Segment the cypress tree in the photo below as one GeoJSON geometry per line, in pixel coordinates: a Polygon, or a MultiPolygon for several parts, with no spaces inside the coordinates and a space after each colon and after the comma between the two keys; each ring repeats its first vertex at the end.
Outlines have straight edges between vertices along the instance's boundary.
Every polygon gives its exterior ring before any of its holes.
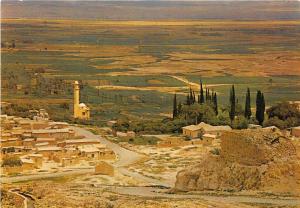
{"type": "Polygon", "coordinates": [[[189,103],[192,104],[193,104],[193,93],[191,88],[190,86],[189,97],[189,103]]]}
{"type": "Polygon", "coordinates": [[[193,91],[192,90],[193,98],[193,105],[196,101],[195,92],[193,91]]]}
{"type": "Polygon", "coordinates": [[[177,117],[178,113],[177,106],[177,102],[176,93],[174,94],[173,105],[173,119],[177,117]]]}
{"type": "Polygon", "coordinates": [[[214,112],[215,110],[216,115],[218,115],[218,107],[217,100],[217,96],[216,91],[213,96],[214,112]]]}
{"type": "Polygon", "coordinates": [[[180,115],[181,115],[182,111],[182,105],[180,101],[177,108],[177,116],[180,115]]]}
{"type": "Polygon", "coordinates": [[[265,106],[265,102],[264,95],[262,92],[261,101],[261,124],[262,124],[264,120],[265,106]]]}
{"type": "Polygon", "coordinates": [[[200,81],[200,94],[199,103],[202,104],[204,103],[204,93],[202,83],[202,81],[200,81]]]}
{"type": "Polygon", "coordinates": [[[190,105],[190,98],[189,94],[187,94],[186,99],[186,105],[190,105]]]}
{"type": "Polygon", "coordinates": [[[252,115],[251,110],[251,103],[250,94],[250,90],[248,87],[246,95],[245,107],[245,111],[244,114],[245,118],[250,119],[251,117],[251,113],[252,115]]]}
{"type": "Polygon", "coordinates": [[[234,85],[232,85],[232,89],[230,91],[230,110],[229,115],[231,122],[234,120],[235,116],[236,100],[235,96],[235,92],[234,85]]]}
{"type": "Polygon", "coordinates": [[[206,88],[205,100],[207,103],[208,97],[208,89],[206,88]]]}
{"type": "Polygon", "coordinates": [[[207,97],[208,101],[212,101],[211,100],[210,97],[211,99],[210,94],[210,90],[208,88],[208,93],[207,97]]]}
{"type": "Polygon", "coordinates": [[[256,105],[256,118],[260,125],[262,125],[262,124],[264,120],[265,104],[265,102],[263,92],[262,94],[260,90],[258,92],[257,90],[256,105]]]}

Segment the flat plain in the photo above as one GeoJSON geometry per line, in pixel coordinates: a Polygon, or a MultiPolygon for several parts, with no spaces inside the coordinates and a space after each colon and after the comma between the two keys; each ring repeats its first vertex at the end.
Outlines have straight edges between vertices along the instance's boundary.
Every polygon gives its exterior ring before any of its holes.
{"type": "MultiPolygon", "coordinates": [[[[2,48],[2,65],[4,74],[13,71],[19,73],[22,78],[22,72],[43,69],[45,77],[58,77],[65,80],[83,80],[89,87],[83,90],[83,101],[92,104],[107,104],[110,109],[113,103],[118,105],[116,112],[112,111],[111,117],[121,109],[126,114],[147,115],[154,112],[157,116],[171,112],[172,97],[175,92],[179,94],[179,98],[184,102],[184,95],[188,90],[190,86],[197,91],[199,80],[219,94],[219,101],[223,106],[228,103],[227,98],[231,84],[236,84],[238,98],[243,101],[246,88],[250,86],[253,96],[259,88],[265,93],[267,104],[282,100],[298,100],[300,92],[300,22],[295,20],[257,21],[212,20],[148,21],[77,20],[30,19],[2,19],[2,41],[6,46],[15,40],[16,48],[2,48]],[[100,88],[100,98],[96,90],[100,88]]],[[[17,93],[13,95],[4,89],[2,93],[4,100],[10,101],[14,98],[21,98],[24,102],[32,97],[17,93]]],[[[61,97],[50,96],[51,100],[61,99],[61,97]]],[[[70,99],[71,95],[64,98],[70,99]]],[[[5,75],[2,79],[5,83],[5,75]]],[[[47,97],[38,100],[48,99],[47,97]]]]}

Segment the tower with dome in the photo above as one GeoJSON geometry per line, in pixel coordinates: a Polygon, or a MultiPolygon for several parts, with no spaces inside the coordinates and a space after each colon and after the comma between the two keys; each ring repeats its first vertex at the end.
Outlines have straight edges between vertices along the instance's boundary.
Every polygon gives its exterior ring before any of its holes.
{"type": "Polygon", "coordinates": [[[80,90],[79,83],[80,82],[76,81],[74,83],[74,111],[73,115],[75,119],[76,118],[87,120],[90,119],[90,108],[85,105],[87,104],[81,103],[80,102],[80,90]]]}

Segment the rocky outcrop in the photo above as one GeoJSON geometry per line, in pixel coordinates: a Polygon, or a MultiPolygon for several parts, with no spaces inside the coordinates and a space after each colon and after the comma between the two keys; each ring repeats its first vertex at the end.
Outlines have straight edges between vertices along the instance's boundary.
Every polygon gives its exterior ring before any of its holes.
{"type": "Polygon", "coordinates": [[[209,155],[196,165],[181,171],[177,174],[177,180],[175,185],[175,189],[184,191],[199,190],[215,190],[230,191],[253,190],[258,190],[274,192],[279,192],[300,193],[300,164],[297,156],[295,147],[289,139],[280,134],[269,131],[259,130],[242,130],[224,133],[221,137],[221,149],[219,155],[209,155]]]}

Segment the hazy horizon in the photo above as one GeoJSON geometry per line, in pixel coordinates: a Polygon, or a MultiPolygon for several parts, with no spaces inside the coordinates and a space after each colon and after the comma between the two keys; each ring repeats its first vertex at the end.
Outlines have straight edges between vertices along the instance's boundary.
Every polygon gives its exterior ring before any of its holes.
{"type": "Polygon", "coordinates": [[[34,18],[57,19],[87,19],[122,20],[141,20],[176,19],[180,20],[184,19],[188,20],[207,19],[222,19],[245,20],[296,20],[300,19],[300,1],[242,1],[238,0],[232,1],[182,1],[112,1],[75,1],[71,0],[67,1],[25,1],[2,1],[2,18],[34,18]]]}

